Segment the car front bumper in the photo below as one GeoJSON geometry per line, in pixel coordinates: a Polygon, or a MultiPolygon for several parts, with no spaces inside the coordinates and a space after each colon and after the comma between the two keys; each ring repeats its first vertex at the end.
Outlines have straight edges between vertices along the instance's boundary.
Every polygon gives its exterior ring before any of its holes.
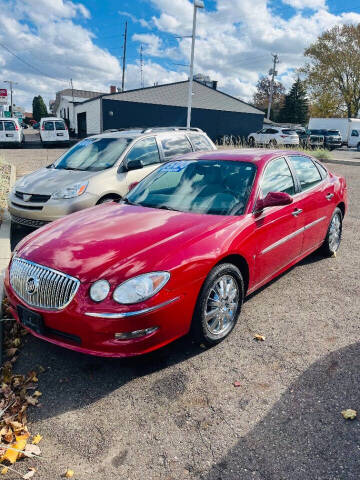
{"type": "Polygon", "coordinates": [[[46,310],[27,305],[15,292],[9,283],[9,268],[5,276],[5,289],[9,302],[12,315],[19,323],[18,306],[22,306],[41,315],[44,323],[44,329],[41,334],[26,327],[29,332],[37,337],[65,348],[92,355],[107,357],[126,357],[144,354],[159,348],[186,334],[189,330],[199,287],[191,290],[190,294],[175,292],[164,292],[162,298],[146,304],[119,306],[118,312],[107,312],[106,307],[100,308],[103,304],[95,304],[84,300],[87,295],[88,286],[81,284],[77,293],[71,303],[65,308],[61,310],[46,310]],[[121,339],[121,334],[147,329],[151,332],[137,338],[121,339]]]}
{"type": "Polygon", "coordinates": [[[49,222],[54,221],[64,216],[86,208],[94,206],[98,200],[97,196],[87,192],[80,196],[68,199],[62,199],[56,200],[51,198],[46,202],[42,203],[26,202],[16,197],[13,191],[11,192],[8,199],[8,208],[12,218],[12,221],[19,224],[37,227],[41,226],[49,222]]]}

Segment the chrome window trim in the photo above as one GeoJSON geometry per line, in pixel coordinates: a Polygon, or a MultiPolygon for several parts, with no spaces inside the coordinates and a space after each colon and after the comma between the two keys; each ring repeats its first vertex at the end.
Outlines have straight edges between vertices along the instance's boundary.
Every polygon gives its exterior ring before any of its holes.
{"type": "Polygon", "coordinates": [[[85,315],[92,317],[110,319],[126,318],[130,317],[144,314],[152,312],[168,305],[180,299],[180,296],[179,296],[172,299],[155,306],[140,310],[120,313],[109,313],[85,312],[85,315]]]}
{"type": "Polygon", "coordinates": [[[324,216],[323,216],[310,223],[286,236],[277,241],[270,245],[260,252],[260,254],[264,254],[267,253],[272,250],[301,233],[307,230],[315,225],[320,222],[326,219],[328,217],[324,216]]]}
{"type": "MultiPolygon", "coordinates": [[[[80,285],[80,281],[76,278],[55,269],[24,259],[20,257],[15,254],[11,260],[10,269],[10,284],[16,295],[27,305],[31,308],[31,307],[43,310],[52,311],[59,311],[65,309],[71,302],[74,298],[77,292],[80,285]],[[34,268],[40,269],[45,271],[45,275],[47,280],[51,278],[51,282],[55,281],[55,276],[59,276],[65,278],[74,282],[75,286],[72,294],[70,294],[69,299],[65,304],[63,304],[59,307],[50,307],[42,305],[38,305],[29,303],[14,287],[12,283],[12,268],[15,260],[29,265],[34,268]]],[[[49,295],[53,295],[57,293],[59,287],[58,283],[56,287],[56,292],[51,292],[49,283],[47,283],[46,288],[47,288],[46,292],[42,292],[41,295],[43,297],[49,295]]],[[[64,297],[69,288],[69,283],[64,291],[62,296],[64,297]]]]}

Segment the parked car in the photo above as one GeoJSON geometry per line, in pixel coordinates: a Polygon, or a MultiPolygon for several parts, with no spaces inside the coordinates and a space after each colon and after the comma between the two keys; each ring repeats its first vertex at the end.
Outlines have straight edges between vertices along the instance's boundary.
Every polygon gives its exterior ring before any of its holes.
{"type": "Polygon", "coordinates": [[[33,123],[32,127],[34,128],[32,129],[39,130],[40,128],[40,122],[37,122],[33,123]]]}
{"type": "Polygon", "coordinates": [[[299,145],[299,138],[296,131],[288,128],[276,127],[266,127],[259,131],[248,135],[248,142],[250,146],[263,145],[275,146],[278,145],[284,145],[288,146],[293,145],[299,145]]]}
{"type": "Polygon", "coordinates": [[[342,139],[342,144],[351,147],[356,147],[360,151],[360,118],[316,118],[312,117],[309,121],[308,129],[325,129],[330,131],[335,130],[339,131],[340,135],[342,139]]]}
{"type": "Polygon", "coordinates": [[[339,130],[333,129],[328,129],[330,130],[325,130],[324,136],[325,140],[325,147],[329,149],[330,150],[332,150],[336,148],[340,148],[342,145],[342,138],[340,133],[339,130]]]}
{"type": "Polygon", "coordinates": [[[116,357],[142,354],[158,348],[190,332],[196,340],[210,346],[222,341],[235,327],[244,298],[320,247],[326,256],[333,255],[340,246],[343,218],[347,208],[347,192],[345,179],[332,174],[314,159],[301,153],[272,151],[263,153],[236,150],[223,152],[194,153],[164,164],[141,181],[121,203],[108,203],[76,213],[44,227],[22,240],[16,249],[6,274],[5,285],[12,315],[35,336],[67,348],[89,354],[116,357]]]}
{"type": "Polygon", "coordinates": [[[40,124],[40,139],[43,145],[56,144],[64,144],[69,146],[69,132],[64,120],[62,118],[50,117],[46,117],[41,119],[40,124]]]}
{"type": "Polygon", "coordinates": [[[320,148],[324,148],[325,139],[324,135],[321,134],[319,130],[306,130],[299,133],[298,133],[300,141],[300,145],[304,148],[313,149],[320,148]]]}
{"type": "Polygon", "coordinates": [[[56,161],[46,168],[42,168],[20,179],[15,185],[9,196],[8,206],[11,216],[13,230],[16,224],[38,227],[71,213],[100,203],[118,200],[126,195],[131,184],[140,180],[157,167],[177,155],[200,150],[212,150],[217,149],[204,132],[199,129],[188,131],[177,129],[152,129],[120,131],[96,135],[82,140],[66,152],[56,161]]]}
{"type": "Polygon", "coordinates": [[[21,147],[25,140],[23,130],[19,122],[16,118],[10,118],[6,119],[4,118],[0,118],[0,145],[7,146],[13,145],[21,147]]]}

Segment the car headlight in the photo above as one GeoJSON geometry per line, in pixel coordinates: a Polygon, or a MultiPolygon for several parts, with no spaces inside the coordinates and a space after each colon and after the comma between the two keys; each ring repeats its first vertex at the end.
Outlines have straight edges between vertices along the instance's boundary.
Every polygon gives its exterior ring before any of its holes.
{"type": "Polygon", "coordinates": [[[132,304],[141,302],[153,296],[161,290],[170,278],[170,273],[166,272],[153,272],[151,273],[143,274],[126,281],[117,287],[113,293],[113,297],[116,302],[123,304],[132,304]]]}
{"type": "Polygon", "coordinates": [[[85,192],[88,185],[88,181],[85,182],[77,183],[69,187],[67,187],[59,191],[52,194],[52,198],[55,199],[67,199],[76,197],[81,195],[85,192]]]}
{"type": "Polygon", "coordinates": [[[99,280],[92,284],[90,288],[89,293],[91,299],[96,302],[100,302],[104,300],[108,295],[110,290],[110,285],[108,281],[103,279],[99,280]]]}

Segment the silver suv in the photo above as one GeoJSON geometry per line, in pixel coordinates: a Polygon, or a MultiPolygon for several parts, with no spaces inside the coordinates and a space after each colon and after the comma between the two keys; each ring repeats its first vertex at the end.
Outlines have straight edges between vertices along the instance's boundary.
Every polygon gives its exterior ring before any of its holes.
{"type": "Polygon", "coordinates": [[[215,145],[202,130],[195,128],[189,130],[179,127],[166,127],[131,130],[113,131],[89,137],[77,143],[52,164],[23,177],[16,183],[9,196],[8,206],[11,216],[13,227],[18,224],[34,227],[39,227],[73,212],[102,203],[120,199],[128,192],[131,185],[139,181],[161,164],[181,154],[202,150],[216,150],[215,145]]]}

